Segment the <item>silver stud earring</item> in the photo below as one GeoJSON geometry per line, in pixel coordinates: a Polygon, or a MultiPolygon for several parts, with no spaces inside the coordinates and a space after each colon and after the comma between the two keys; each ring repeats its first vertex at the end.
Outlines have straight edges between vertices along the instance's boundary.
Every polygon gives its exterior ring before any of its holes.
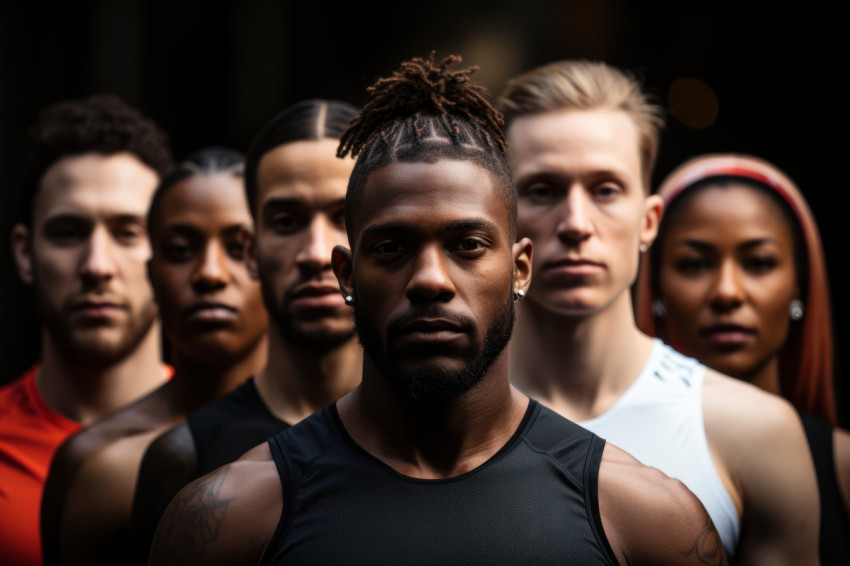
{"type": "Polygon", "coordinates": [[[795,299],[790,302],[789,307],[789,315],[792,321],[798,321],[802,319],[805,313],[805,309],[803,303],[799,299],[795,299]]]}
{"type": "Polygon", "coordinates": [[[354,298],[350,295],[346,295],[344,299],[345,304],[348,306],[352,306],[354,303],[354,298]]]}
{"type": "Polygon", "coordinates": [[[666,308],[663,303],[659,298],[653,301],[651,310],[653,315],[657,318],[663,318],[666,314],[666,308]]]}
{"type": "Polygon", "coordinates": [[[526,294],[524,290],[520,289],[513,293],[513,298],[514,302],[518,302],[522,300],[525,296],[526,294]]]}
{"type": "Polygon", "coordinates": [[[642,242],[639,247],[639,250],[641,254],[646,253],[646,252],[648,249],[648,248],[647,244],[642,242]]]}

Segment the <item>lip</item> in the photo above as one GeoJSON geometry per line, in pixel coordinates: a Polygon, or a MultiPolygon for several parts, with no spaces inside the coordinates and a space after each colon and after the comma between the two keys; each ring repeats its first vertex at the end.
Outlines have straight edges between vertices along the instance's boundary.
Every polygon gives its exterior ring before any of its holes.
{"type": "Polygon", "coordinates": [[[185,309],[184,314],[189,321],[194,322],[222,322],[229,321],[235,318],[238,313],[237,309],[223,303],[207,301],[201,301],[185,309]]]}
{"type": "Polygon", "coordinates": [[[734,323],[719,323],[698,329],[698,334],[702,337],[708,340],[708,342],[717,346],[726,348],[742,346],[751,339],[756,333],[755,329],[734,323]]]}
{"type": "Polygon", "coordinates": [[[117,313],[128,310],[126,306],[117,302],[107,300],[87,299],[82,299],[72,303],[69,310],[71,314],[94,319],[104,319],[114,317],[117,313]]]}
{"type": "Polygon", "coordinates": [[[450,321],[443,319],[436,319],[424,318],[412,321],[402,327],[399,331],[397,338],[400,342],[414,345],[439,344],[451,342],[459,339],[465,336],[466,332],[458,325],[450,321]]]}
{"type": "Polygon", "coordinates": [[[542,267],[544,271],[552,271],[572,275],[582,275],[594,273],[604,269],[604,264],[584,258],[578,257],[567,257],[543,263],[545,264],[542,267]]]}
{"type": "Polygon", "coordinates": [[[334,284],[308,284],[297,287],[290,295],[290,303],[295,306],[302,308],[330,308],[339,306],[344,303],[339,287],[334,284]]]}

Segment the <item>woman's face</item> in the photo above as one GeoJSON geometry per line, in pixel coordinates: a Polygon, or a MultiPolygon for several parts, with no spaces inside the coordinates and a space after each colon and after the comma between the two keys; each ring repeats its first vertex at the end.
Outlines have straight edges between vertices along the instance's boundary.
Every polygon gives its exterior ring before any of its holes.
{"type": "Polygon", "coordinates": [[[795,268],[792,232],[779,205],[768,196],[739,182],[722,187],[706,187],[691,197],[678,212],[660,245],[661,262],[659,271],[661,300],[666,308],[666,331],[674,345],[712,368],[741,379],[747,379],[774,359],[786,339],[790,325],[789,303],[798,297],[795,268]]]}
{"type": "Polygon", "coordinates": [[[168,190],[159,205],[159,219],[152,234],[153,252],[149,273],[161,314],[164,330],[176,347],[189,358],[216,363],[230,363],[250,354],[265,335],[267,316],[262,304],[259,284],[249,276],[244,259],[242,231],[252,227],[241,178],[227,171],[210,175],[197,175],[180,182],[168,190]]]}

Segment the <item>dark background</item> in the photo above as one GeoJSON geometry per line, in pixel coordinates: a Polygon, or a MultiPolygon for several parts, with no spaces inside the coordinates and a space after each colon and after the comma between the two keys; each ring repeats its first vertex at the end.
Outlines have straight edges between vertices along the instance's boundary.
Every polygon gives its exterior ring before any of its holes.
{"type": "MultiPolygon", "coordinates": [[[[214,142],[244,150],[258,128],[285,106],[307,97],[339,98],[363,105],[366,86],[407,58],[436,49],[440,55],[455,53],[482,67],[476,78],[497,94],[506,78],[545,62],[563,58],[597,58],[635,71],[672,113],[663,140],[654,182],[688,157],[706,152],[731,151],[755,154],[781,166],[803,189],[819,222],[831,271],[837,351],[848,341],[842,323],[849,306],[841,287],[843,194],[847,182],[843,167],[847,119],[844,87],[846,40],[839,16],[804,3],[781,9],[778,3],[759,5],[724,0],[712,2],[632,2],[609,0],[521,0],[401,2],[386,5],[349,2],[246,0],[93,0],[72,2],[0,0],[0,239],[11,233],[23,135],[39,108],[53,101],[114,91],[169,131],[176,158],[214,142]]],[[[28,289],[18,282],[7,242],[0,253],[0,362],[0,384],[17,376],[38,357],[38,332],[28,289]]],[[[850,412],[847,395],[842,396],[843,414],[850,412]]]]}

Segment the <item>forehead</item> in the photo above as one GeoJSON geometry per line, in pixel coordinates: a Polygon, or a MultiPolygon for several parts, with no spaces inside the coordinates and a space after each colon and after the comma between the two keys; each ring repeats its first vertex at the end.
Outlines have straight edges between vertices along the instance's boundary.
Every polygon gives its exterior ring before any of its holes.
{"type": "Polygon", "coordinates": [[[258,195],[257,201],[261,209],[265,201],[276,198],[296,199],[319,207],[345,198],[348,181],[355,162],[351,157],[341,158],[336,157],[336,151],[339,141],[332,139],[321,139],[288,143],[273,149],[266,153],[260,161],[257,175],[258,195]]]}
{"type": "Polygon", "coordinates": [[[446,222],[473,219],[487,220],[507,234],[509,219],[507,208],[497,194],[491,174],[485,169],[469,161],[441,160],[433,163],[415,162],[396,162],[375,170],[370,175],[364,187],[359,209],[354,216],[361,232],[368,227],[385,223],[406,225],[424,228],[444,226],[446,222]]]}
{"type": "Polygon", "coordinates": [[[213,228],[250,223],[250,217],[248,212],[243,180],[229,172],[220,172],[210,175],[201,174],[192,176],[179,182],[168,190],[162,199],[158,212],[159,224],[185,224],[213,228]]]}
{"type": "Polygon", "coordinates": [[[638,132],[632,120],[625,112],[617,110],[598,109],[594,110],[570,110],[522,116],[513,121],[507,131],[511,165],[518,183],[522,177],[543,172],[568,174],[610,170],[640,177],[641,169],[638,132]]]}
{"type": "Polygon", "coordinates": [[[94,217],[103,217],[122,215],[145,217],[151,197],[159,181],[157,173],[128,152],[107,156],[98,154],[64,157],[52,165],[42,178],[34,209],[35,222],[61,214],[80,215],[94,217]]]}
{"type": "Polygon", "coordinates": [[[671,219],[670,233],[673,238],[689,238],[711,241],[729,240],[738,242],[753,239],[770,238],[789,245],[792,241],[792,231],[779,204],[767,195],[758,190],[743,184],[735,183],[723,187],[709,186],[699,190],[686,201],[682,203],[682,207],[671,219]]]}

